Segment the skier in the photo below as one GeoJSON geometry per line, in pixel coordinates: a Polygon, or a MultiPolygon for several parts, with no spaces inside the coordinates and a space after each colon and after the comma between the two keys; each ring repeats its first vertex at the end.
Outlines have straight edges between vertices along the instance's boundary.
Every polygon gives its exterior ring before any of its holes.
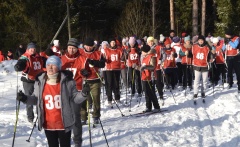
{"type": "Polygon", "coordinates": [[[117,47],[115,39],[111,39],[109,40],[110,44],[109,48],[107,48],[105,49],[106,69],[107,81],[108,88],[105,90],[109,91],[107,92],[108,102],[108,106],[112,107],[112,99],[113,101],[112,94],[113,91],[114,95],[114,96],[117,103],[121,103],[120,100],[120,89],[119,87],[120,83],[121,66],[121,62],[124,62],[124,57],[121,48],[117,47]]]}
{"type": "Polygon", "coordinates": [[[192,49],[193,59],[193,68],[195,77],[194,82],[194,94],[193,96],[194,100],[194,104],[196,104],[196,100],[198,93],[198,87],[200,87],[200,80],[202,77],[201,92],[201,96],[204,100],[205,96],[205,91],[207,87],[208,77],[208,70],[209,72],[208,65],[209,61],[210,63],[213,62],[214,57],[215,53],[215,50],[210,50],[210,49],[206,43],[205,41],[205,37],[201,35],[199,35],[198,38],[198,43],[193,45],[192,49]]]}
{"type": "MultiPolygon", "coordinates": [[[[65,55],[61,56],[62,66],[62,70],[68,70],[72,72],[73,74],[73,79],[74,79],[76,83],[76,87],[78,91],[81,91],[82,89],[83,81],[81,73],[83,73],[84,68],[81,63],[85,62],[85,60],[80,54],[78,48],[79,43],[77,39],[73,38],[70,38],[67,44],[67,50],[65,55]]],[[[75,123],[73,127],[73,133],[74,135],[73,140],[75,144],[75,147],[81,147],[82,141],[82,125],[80,112],[81,106],[80,104],[75,104],[74,102],[73,106],[75,121],[75,123]]],[[[86,124],[86,122],[83,122],[83,124],[86,124]]]]}
{"type": "Polygon", "coordinates": [[[167,87],[165,88],[169,89],[170,87],[169,83],[170,85],[171,83],[171,89],[174,90],[177,79],[177,73],[176,75],[177,70],[175,59],[177,56],[175,49],[171,48],[171,41],[168,39],[166,39],[164,43],[165,47],[163,49],[163,54],[164,56],[162,58],[162,70],[164,70],[164,76],[167,78],[165,79],[166,85],[167,87]]]}
{"type": "Polygon", "coordinates": [[[46,66],[47,71],[42,73],[37,76],[34,87],[34,91],[32,95],[26,95],[20,91],[17,96],[17,100],[18,100],[30,105],[37,105],[38,121],[38,130],[40,131],[44,128],[49,147],[54,147],[58,146],[67,147],[71,147],[71,131],[74,126],[75,118],[73,117],[74,113],[73,108],[74,103],[80,104],[82,102],[86,99],[89,92],[90,88],[86,83],[81,92],[77,91],[75,81],[73,80],[73,76],[72,72],[68,71],[61,70],[61,61],[59,57],[55,56],[52,56],[47,59],[46,66]]]}
{"type": "Polygon", "coordinates": [[[232,88],[233,82],[233,68],[235,72],[236,73],[238,89],[238,92],[240,92],[240,68],[239,63],[240,59],[239,52],[239,37],[235,35],[234,36],[233,30],[231,30],[230,28],[225,31],[225,37],[224,42],[225,40],[225,45],[223,46],[223,50],[225,51],[227,67],[228,69],[227,73],[229,88],[232,88]]]}
{"type": "Polygon", "coordinates": [[[135,70],[135,67],[138,67],[140,64],[140,48],[139,50],[138,45],[135,38],[134,37],[130,37],[129,40],[129,45],[127,51],[127,66],[129,70],[129,76],[128,74],[130,84],[131,86],[131,96],[134,96],[135,94],[135,81],[137,87],[138,97],[141,97],[142,88],[141,83],[140,71],[139,70],[135,70]]]}
{"type": "Polygon", "coordinates": [[[156,96],[155,91],[153,87],[152,78],[152,73],[154,70],[156,66],[156,54],[155,50],[150,48],[151,47],[147,45],[143,45],[143,46],[141,49],[142,53],[141,58],[141,67],[140,69],[141,73],[141,77],[144,93],[145,91],[146,106],[146,110],[143,112],[151,112],[152,110],[152,104],[154,108],[152,112],[156,112],[160,111],[160,107],[156,96]]]}
{"type": "MultiPolygon", "coordinates": [[[[43,71],[43,62],[41,57],[36,51],[36,45],[32,42],[27,45],[27,49],[25,53],[21,56],[15,66],[14,65],[15,71],[22,71],[22,75],[21,80],[23,84],[24,91],[26,95],[30,95],[33,93],[34,89],[35,76],[41,72],[43,71]]],[[[27,118],[30,123],[33,123],[34,116],[33,107],[32,105],[28,105],[27,103],[26,107],[27,113],[27,118]]]]}
{"type": "MultiPolygon", "coordinates": [[[[102,85],[101,80],[99,74],[99,68],[101,68],[105,67],[105,59],[99,50],[95,47],[94,40],[93,38],[87,38],[85,41],[82,49],[79,49],[80,53],[80,55],[84,57],[86,62],[80,63],[84,65],[83,66],[88,72],[87,76],[86,77],[84,73],[82,73],[83,79],[84,77],[85,82],[89,83],[91,91],[91,93],[88,97],[89,107],[93,109],[92,118],[93,116],[94,124],[99,124],[99,119],[101,115],[100,112],[101,106],[100,108],[100,103],[101,83],[102,85]]],[[[84,101],[81,106],[81,117],[83,121],[87,120],[87,105],[86,101],[84,101]]]]}
{"type": "Polygon", "coordinates": [[[219,40],[219,38],[217,37],[212,38],[213,44],[212,49],[213,47],[216,51],[216,56],[215,61],[216,67],[213,67],[214,71],[213,70],[214,74],[214,82],[215,86],[218,85],[218,81],[220,80],[220,74],[222,78],[222,86],[226,81],[226,69],[225,64],[224,53],[222,49],[223,45],[224,45],[224,41],[223,40],[219,40]]]}
{"type": "Polygon", "coordinates": [[[179,54],[180,54],[181,57],[182,55],[182,60],[181,65],[182,63],[183,80],[183,90],[185,90],[189,85],[189,89],[192,90],[192,53],[191,49],[192,51],[192,46],[190,40],[190,36],[188,36],[184,38],[184,44],[181,49],[179,54]]]}

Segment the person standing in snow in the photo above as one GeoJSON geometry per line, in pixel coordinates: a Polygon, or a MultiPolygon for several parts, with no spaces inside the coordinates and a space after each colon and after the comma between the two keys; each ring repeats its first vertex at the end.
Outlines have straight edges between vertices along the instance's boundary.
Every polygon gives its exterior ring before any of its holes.
{"type": "Polygon", "coordinates": [[[214,72],[213,70],[214,76],[214,84],[217,85],[218,85],[218,81],[220,80],[220,74],[222,78],[222,86],[226,81],[226,71],[225,67],[226,68],[225,64],[224,53],[222,49],[223,45],[224,45],[224,41],[223,40],[219,40],[219,38],[217,37],[213,37],[212,42],[213,40],[213,44],[212,49],[213,47],[216,51],[216,56],[215,61],[216,67],[214,66],[213,68],[214,72]]]}
{"type": "Polygon", "coordinates": [[[162,65],[162,69],[164,72],[165,80],[167,88],[168,89],[170,89],[170,85],[171,85],[171,89],[174,90],[177,79],[177,69],[175,59],[177,56],[177,54],[174,48],[171,48],[171,42],[169,38],[167,38],[164,43],[165,46],[164,47],[162,50],[163,50],[162,65]]]}
{"type": "Polygon", "coordinates": [[[239,37],[235,35],[234,34],[233,30],[229,28],[225,32],[225,37],[224,42],[225,40],[225,45],[223,47],[224,52],[225,50],[226,61],[228,70],[227,71],[227,76],[228,80],[229,88],[232,88],[233,82],[233,68],[235,72],[236,73],[238,89],[238,92],[240,92],[240,68],[239,64],[240,60],[239,49],[239,37]]]}
{"type": "Polygon", "coordinates": [[[117,47],[115,39],[111,39],[109,40],[110,44],[109,48],[106,48],[105,51],[106,67],[105,65],[106,69],[107,81],[106,81],[108,86],[107,91],[108,102],[108,106],[112,107],[112,99],[113,101],[112,93],[113,91],[115,99],[117,103],[121,103],[120,100],[120,89],[119,87],[120,83],[121,66],[121,62],[124,62],[124,57],[121,48],[117,47]]]}
{"type": "Polygon", "coordinates": [[[142,52],[141,57],[141,67],[140,69],[141,73],[141,77],[144,93],[145,91],[146,109],[144,112],[151,112],[152,110],[152,104],[154,108],[153,112],[157,112],[160,111],[160,107],[156,96],[155,91],[153,87],[154,86],[152,82],[152,73],[154,70],[156,66],[156,54],[155,50],[150,48],[151,47],[147,45],[143,45],[143,46],[141,49],[142,52]]]}
{"type": "Polygon", "coordinates": [[[129,39],[129,43],[127,51],[127,66],[129,71],[128,75],[129,79],[129,82],[131,86],[131,95],[134,96],[135,94],[135,83],[136,83],[138,95],[138,97],[141,97],[142,88],[141,83],[140,71],[139,70],[135,70],[135,66],[136,67],[140,65],[140,54],[141,54],[137,43],[135,38],[134,37],[130,37],[129,39]]]}
{"type": "Polygon", "coordinates": [[[181,61],[182,66],[183,78],[183,90],[185,90],[188,85],[190,90],[194,89],[192,87],[192,45],[190,41],[190,36],[188,36],[184,38],[184,42],[185,42],[182,47],[179,53],[182,58],[182,63],[181,61]]]}
{"type": "MultiPolygon", "coordinates": [[[[88,96],[89,107],[94,109],[93,110],[92,116],[95,124],[99,124],[99,119],[101,115],[100,112],[101,107],[100,102],[101,85],[102,85],[99,73],[99,69],[105,67],[105,61],[106,61],[101,52],[95,47],[94,40],[93,38],[87,38],[84,43],[84,45],[82,49],[79,49],[80,53],[80,54],[83,58],[84,56],[85,62],[81,63],[84,65],[82,65],[88,72],[87,76],[83,73],[81,73],[85,81],[85,82],[89,83],[91,91],[91,95],[88,96]]],[[[81,115],[82,121],[86,121],[87,119],[87,103],[88,102],[84,101],[81,106],[81,115]]]]}
{"type": "MultiPolygon", "coordinates": [[[[27,49],[25,53],[21,56],[15,66],[14,65],[15,71],[22,71],[22,75],[21,80],[22,81],[25,94],[30,95],[33,93],[34,89],[34,84],[36,75],[43,71],[43,62],[41,57],[36,51],[36,45],[32,42],[27,45],[27,49]]],[[[27,103],[26,107],[27,113],[28,122],[33,123],[34,116],[33,107],[32,105],[28,105],[27,103]]]]}
{"type": "Polygon", "coordinates": [[[193,45],[192,49],[193,59],[192,64],[193,62],[193,68],[195,77],[194,82],[194,93],[193,98],[196,99],[198,94],[198,89],[200,86],[200,81],[202,77],[201,92],[201,97],[204,98],[205,98],[205,90],[207,89],[208,75],[208,70],[209,72],[208,66],[209,62],[213,62],[214,57],[215,53],[215,50],[211,50],[208,46],[205,41],[205,37],[201,35],[199,35],[198,38],[198,43],[193,45]]]}
{"type": "MultiPolygon", "coordinates": [[[[85,60],[80,54],[78,48],[79,43],[77,39],[73,38],[70,38],[67,44],[67,48],[66,52],[62,57],[61,55],[62,66],[62,70],[68,70],[72,72],[73,74],[73,79],[74,79],[76,83],[76,87],[78,91],[82,91],[83,87],[82,88],[83,82],[83,78],[81,74],[82,73],[84,72],[84,68],[81,63],[85,62],[85,60]]],[[[75,144],[75,147],[81,147],[82,143],[82,125],[80,112],[81,108],[81,105],[79,104],[73,104],[75,120],[75,123],[73,127],[73,133],[74,135],[73,140],[75,144]]],[[[86,124],[86,122],[82,123],[85,124],[86,124]]]]}
{"type": "Polygon", "coordinates": [[[77,90],[75,81],[73,79],[73,75],[71,71],[61,70],[61,61],[59,57],[53,55],[47,59],[46,66],[47,71],[39,74],[36,78],[34,86],[34,91],[32,95],[26,95],[20,91],[17,96],[17,100],[18,100],[30,105],[37,105],[38,121],[38,130],[40,131],[44,128],[48,143],[49,147],[55,147],[60,145],[62,147],[71,147],[71,131],[75,124],[76,119],[74,116],[74,104],[81,104],[87,97],[89,93],[90,89],[89,85],[85,84],[81,92],[77,90]]]}
{"type": "Polygon", "coordinates": [[[178,82],[178,86],[182,86],[183,73],[182,72],[182,66],[181,61],[182,63],[182,58],[179,54],[179,53],[182,48],[182,46],[180,42],[181,41],[179,37],[176,36],[175,38],[174,36],[172,40],[173,42],[171,46],[173,46],[171,47],[175,49],[177,56],[175,59],[176,64],[177,68],[177,78],[176,85],[178,82]]]}

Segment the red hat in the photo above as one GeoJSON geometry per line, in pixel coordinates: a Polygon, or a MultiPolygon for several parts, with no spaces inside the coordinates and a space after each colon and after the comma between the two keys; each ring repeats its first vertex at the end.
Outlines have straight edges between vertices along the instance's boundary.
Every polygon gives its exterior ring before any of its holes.
{"type": "Polygon", "coordinates": [[[169,38],[166,38],[165,42],[164,43],[165,46],[169,44],[171,44],[171,42],[169,38]]]}
{"type": "Polygon", "coordinates": [[[184,37],[188,36],[187,35],[187,33],[186,32],[182,32],[181,36],[184,37]]]}

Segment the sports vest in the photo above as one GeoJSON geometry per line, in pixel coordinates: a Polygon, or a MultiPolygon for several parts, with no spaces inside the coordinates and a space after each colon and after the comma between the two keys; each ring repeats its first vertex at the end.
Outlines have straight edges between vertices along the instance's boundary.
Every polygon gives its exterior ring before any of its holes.
{"type": "Polygon", "coordinates": [[[207,46],[201,47],[197,44],[193,45],[192,51],[193,57],[193,65],[199,67],[206,67],[208,66],[207,59],[209,51],[209,48],[207,46]]]}
{"type": "Polygon", "coordinates": [[[43,94],[42,93],[44,113],[45,121],[43,125],[43,127],[47,130],[64,130],[64,125],[63,125],[61,108],[62,106],[61,102],[60,89],[60,83],[58,83],[55,85],[50,85],[46,83],[44,87],[43,94]]]}

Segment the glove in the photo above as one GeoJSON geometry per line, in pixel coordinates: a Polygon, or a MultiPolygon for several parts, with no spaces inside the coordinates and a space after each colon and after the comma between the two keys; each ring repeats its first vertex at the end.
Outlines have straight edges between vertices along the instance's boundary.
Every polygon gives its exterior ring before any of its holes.
{"type": "Polygon", "coordinates": [[[23,102],[24,104],[27,100],[27,96],[20,90],[17,94],[17,100],[23,102]]]}
{"type": "Polygon", "coordinates": [[[82,76],[87,77],[88,77],[89,74],[88,70],[84,69],[83,68],[80,72],[82,76]]]}
{"type": "Polygon", "coordinates": [[[14,67],[15,71],[21,71],[25,69],[26,65],[26,60],[21,59],[19,60],[18,61],[14,67]]]}
{"type": "Polygon", "coordinates": [[[82,93],[85,93],[83,94],[88,95],[90,91],[90,87],[88,83],[85,83],[83,86],[82,93]]]}
{"type": "Polygon", "coordinates": [[[96,60],[94,60],[88,59],[87,62],[89,63],[89,67],[94,67],[94,66],[96,62],[96,60]]]}
{"type": "Polygon", "coordinates": [[[188,56],[188,51],[185,51],[185,55],[188,56]]]}

